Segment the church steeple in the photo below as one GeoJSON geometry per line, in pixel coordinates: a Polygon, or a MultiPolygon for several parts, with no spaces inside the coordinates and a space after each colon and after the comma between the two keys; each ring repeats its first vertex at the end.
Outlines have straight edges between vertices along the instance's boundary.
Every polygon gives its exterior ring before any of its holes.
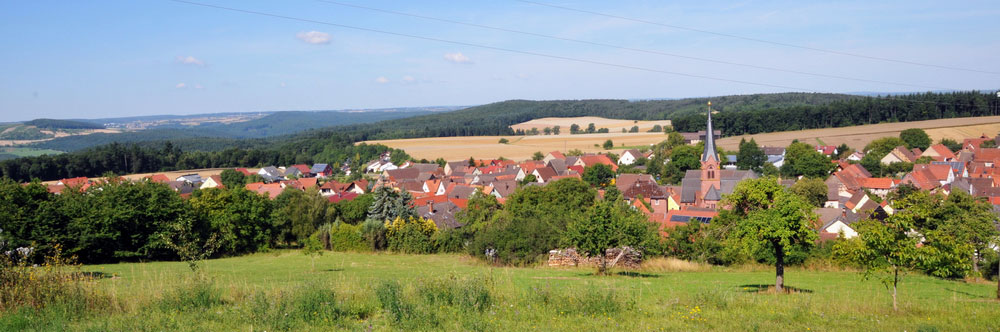
{"type": "Polygon", "coordinates": [[[714,132],[712,124],[712,116],[711,103],[709,100],[708,105],[708,109],[707,128],[705,141],[703,155],[702,153],[701,161],[708,161],[711,156],[716,161],[720,161],[715,145],[714,140],[714,132]]]}

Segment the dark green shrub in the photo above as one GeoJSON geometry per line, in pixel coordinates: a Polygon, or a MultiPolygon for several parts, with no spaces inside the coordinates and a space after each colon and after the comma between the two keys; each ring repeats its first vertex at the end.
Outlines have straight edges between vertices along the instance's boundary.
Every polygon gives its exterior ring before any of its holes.
{"type": "Polygon", "coordinates": [[[343,223],[335,223],[329,229],[329,234],[327,240],[327,249],[335,251],[366,251],[371,250],[366,240],[362,237],[360,225],[354,225],[343,223]]]}

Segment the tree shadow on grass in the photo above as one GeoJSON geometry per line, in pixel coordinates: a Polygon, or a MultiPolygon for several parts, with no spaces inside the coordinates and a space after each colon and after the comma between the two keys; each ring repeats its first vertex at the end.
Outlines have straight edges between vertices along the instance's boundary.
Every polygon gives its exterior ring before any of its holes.
{"type": "Polygon", "coordinates": [[[984,295],[975,294],[960,290],[950,288],[946,288],[945,290],[964,295],[974,299],[993,299],[996,297],[992,295],[982,296],[984,295]]]}
{"type": "MultiPolygon", "coordinates": [[[[628,271],[610,272],[610,270],[606,276],[620,276],[638,278],[660,278],[660,275],[644,273],[632,271],[628,271]]],[[[600,276],[595,272],[588,273],[583,273],[577,275],[583,277],[589,277],[600,276]]]]}
{"type": "Polygon", "coordinates": [[[342,268],[330,268],[332,269],[328,269],[320,270],[323,272],[341,272],[345,270],[342,268]]]}
{"type": "Polygon", "coordinates": [[[82,272],[77,272],[78,276],[80,277],[92,279],[100,279],[111,278],[114,276],[112,275],[104,272],[94,271],[80,271],[82,272]]]}
{"type": "MultiPolygon", "coordinates": [[[[773,284],[747,284],[743,285],[740,285],[741,290],[747,293],[753,293],[772,294],[776,292],[773,284]]],[[[783,293],[789,294],[800,293],[813,293],[813,290],[798,288],[790,286],[785,285],[783,288],[783,293]]]]}
{"type": "Polygon", "coordinates": [[[616,273],[616,275],[623,276],[631,277],[644,278],[658,278],[662,277],[660,275],[644,273],[632,271],[621,271],[616,273]]]}

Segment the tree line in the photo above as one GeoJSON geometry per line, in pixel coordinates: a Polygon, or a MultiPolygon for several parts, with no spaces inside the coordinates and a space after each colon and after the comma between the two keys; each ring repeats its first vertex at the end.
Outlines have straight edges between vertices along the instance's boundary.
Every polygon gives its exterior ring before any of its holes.
{"type": "MultiPolygon", "coordinates": [[[[892,122],[916,121],[949,118],[1000,115],[1000,99],[995,94],[976,91],[967,92],[929,93],[848,99],[817,105],[803,105],[784,107],[771,107],[759,109],[732,111],[724,108],[712,117],[715,127],[722,130],[724,136],[728,136],[818,128],[828,128],[892,122]]],[[[704,129],[706,121],[706,114],[695,113],[673,119],[673,125],[676,130],[684,132],[693,132],[704,129]]]]}
{"type": "Polygon", "coordinates": [[[127,145],[114,143],[71,153],[22,158],[0,161],[0,176],[27,183],[33,179],[52,180],[75,177],[97,177],[109,172],[119,174],[145,173],[191,169],[235,167],[259,167],[273,165],[284,166],[298,164],[329,163],[337,170],[342,163],[348,163],[353,171],[361,171],[366,163],[389,151],[396,162],[411,159],[401,150],[395,150],[382,145],[352,144],[336,136],[326,139],[302,140],[293,144],[247,149],[233,147],[216,151],[185,151],[170,142],[163,143],[160,147],[148,147],[135,144],[127,145]]]}

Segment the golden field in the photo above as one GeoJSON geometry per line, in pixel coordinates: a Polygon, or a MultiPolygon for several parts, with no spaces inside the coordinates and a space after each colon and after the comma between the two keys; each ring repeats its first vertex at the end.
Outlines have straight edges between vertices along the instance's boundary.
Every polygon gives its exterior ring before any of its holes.
{"type": "MultiPolygon", "coordinates": [[[[526,125],[535,127],[539,124],[559,124],[564,133],[560,135],[447,137],[367,141],[368,144],[382,144],[395,148],[402,149],[415,158],[432,160],[440,157],[449,160],[462,160],[471,157],[482,159],[502,157],[517,160],[530,159],[534,152],[564,151],[579,149],[585,152],[601,152],[606,150],[598,146],[610,138],[615,143],[616,149],[611,151],[618,153],[622,146],[631,147],[654,144],[662,141],[666,136],[662,133],[621,133],[619,127],[606,134],[592,134],[568,135],[569,124],[576,123],[583,127],[592,122],[600,128],[603,124],[583,119],[602,119],[595,117],[580,118],[566,118],[558,120],[554,118],[539,119],[516,125],[511,128],[522,128],[526,125]],[[510,144],[498,144],[500,138],[508,138],[510,144]]],[[[741,138],[754,139],[762,146],[786,146],[795,139],[811,144],[839,145],[844,143],[853,148],[860,149],[874,139],[887,136],[898,136],[900,131],[911,128],[922,128],[936,141],[942,138],[961,139],[969,137],[977,137],[982,134],[993,136],[1000,132],[1000,116],[959,118],[818,129],[748,135],[729,137],[719,140],[718,145],[726,150],[736,150],[741,138]]],[[[626,123],[632,125],[632,120],[621,120],[603,119],[605,125],[626,123]]],[[[646,129],[651,128],[652,124],[646,123],[646,129]]]]}
{"type": "Polygon", "coordinates": [[[639,127],[640,132],[645,132],[651,129],[656,125],[667,126],[671,125],[671,120],[651,121],[621,120],[589,116],[591,117],[569,117],[561,118],[553,117],[536,119],[510,126],[515,130],[521,129],[527,131],[533,128],[537,128],[540,131],[547,127],[551,128],[555,126],[560,126],[561,135],[570,135],[570,127],[574,124],[580,125],[581,130],[585,130],[590,123],[594,123],[596,128],[607,128],[612,132],[621,132],[621,129],[629,129],[635,126],[639,127]]]}
{"type": "MultiPolygon", "coordinates": [[[[165,172],[145,173],[123,175],[124,178],[130,180],[138,180],[156,174],[163,174],[172,180],[184,175],[193,174],[199,174],[203,179],[215,175],[219,175],[223,171],[227,169],[235,169],[233,168],[211,168],[207,169],[197,169],[165,172]]],[[[52,181],[44,181],[43,184],[55,184],[59,182],[57,179],[52,181]]],[[[255,173],[259,171],[259,168],[247,168],[251,173],[255,173]]],[[[100,179],[100,177],[89,178],[96,181],[100,179]]]]}

